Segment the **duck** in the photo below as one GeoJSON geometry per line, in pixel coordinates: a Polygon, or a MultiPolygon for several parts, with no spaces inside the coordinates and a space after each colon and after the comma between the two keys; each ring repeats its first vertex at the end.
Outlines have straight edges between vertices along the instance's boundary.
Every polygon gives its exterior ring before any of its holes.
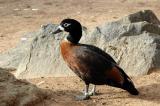
{"type": "Polygon", "coordinates": [[[122,89],[129,92],[132,95],[138,95],[139,93],[130,77],[123,70],[110,55],[101,49],[97,47],[92,45],[84,44],[79,43],[80,40],[82,36],[82,26],[78,20],[68,18],[62,20],[55,31],[52,32],[53,35],[64,31],[68,33],[66,37],[61,41],[60,46],[61,56],[62,54],[63,59],[70,69],[81,79],[82,79],[85,85],[83,95],[80,95],[76,96],[76,100],[86,100],[90,98],[90,96],[95,95],[96,93],[96,86],[99,85],[106,85],[122,89]],[[93,90],[92,88],[90,92],[89,90],[89,85],[93,83],[93,90]]]}

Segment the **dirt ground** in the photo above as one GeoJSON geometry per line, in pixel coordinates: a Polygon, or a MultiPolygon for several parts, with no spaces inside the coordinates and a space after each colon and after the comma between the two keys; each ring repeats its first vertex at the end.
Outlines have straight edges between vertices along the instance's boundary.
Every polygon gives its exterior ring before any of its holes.
{"type": "MultiPolygon", "coordinates": [[[[50,23],[59,23],[62,19],[67,18],[74,18],[78,20],[85,26],[90,30],[96,26],[100,25],[106,22],[112,21],[134,12],[145,9],[151,9],[157,16],[160,20],[160,5],[159,7],[160,1],[158,0],[99,0],[0,0],[0,53],[4,52],[16,46],[20,39],[25,33],[35,31],[39,29],[40,25],[50,23]]],[[[145,76],[133,78],[135,84],[140,92],[140,96],[131,96],[126,92],[122,90],[113,88],[106,86],[100,86],[97,88],[98,94],[97,96],[92,96],[91,100],[83,101],[75,101],[74,96],[81,93],[80,92],[83,87],[83,83],[79,79],[74,77],[72,78],[51,78],[29,79],[28,81],[35,84],[41,88],[51,90],[52,92],[50,98],[42,104],[38,104],[38,106],[50,106],[48,105],[55,106],[96,106],[106,105],[109,106],[152,106],[160,106],[160,72],[154,72],[145,76]]]]}
{"type": "Polygon", "coordinates": [[[96,89],[97,94],[96,96],[92,96],[90,100],[80,101],[76,101],[75,98],[76,95],[82,95],[82,89],[84,88],[84,84],[80,79],[76,77],[66,78],[48,78],[32,79],[28,79],[28,81],[36,85],[41,88],[51,90],[51,95],[48,100],[47,100],[40,104],[37,105],[40,106],[160,106],[160,72],[155,72],[151,74],[141,77],[132,78],[136,86],[140,93],[141,94],[137,96],[133,96],[131,95],[127,92],[123,90],[116,88],[110,87],[105,85],[101,86],[97,86],[97,91],[96,89]]]}

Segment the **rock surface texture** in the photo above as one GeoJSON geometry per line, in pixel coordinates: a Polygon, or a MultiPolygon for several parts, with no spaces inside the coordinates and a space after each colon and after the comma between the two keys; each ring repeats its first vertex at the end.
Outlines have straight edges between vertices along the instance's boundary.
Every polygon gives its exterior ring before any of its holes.
{"type": "MultiPolygon", "coordinates": [[[[101,48],[112,56],[125,71],[128,74],[132,76],[137,76],[147,74],[151,70],[160,67],[160,22],[151,10],[144,10],[130,15],[123,18],[114,22],[106,23],[101,26],[96,27],[93,31],[89,33],[84,29],[82,38],[80,42],[94,45],[101,48]]],[[[61,33],[56,35],[51,34],[55,29],[57,25],[49,24],[43,26],[39,31],[25,35],[26,40],[23,40],[16,49],[13,50],[7,54],[3,54],[7,57],[9,53],[9,58],[4,58],[4,55],[0,56],[0,67],[5,68],[13,68],[17,69],[16,76],[19,78],[26,78],[47,77],[68,76],[72,76],[74,75],[70,70],[64,63],[60,54],[59,46],[60,40],[64,38],[65,34],[61,33]]]]}
{"type": "Polygon", "coordinates": [[[59,34],[55,35],[51,34],[55,29],[57,25],[53,25],[49,24],[48,25],[44,25],[40,30],[34,34],[36,35],[31,44],[28,52],[26,52],[24,57],[20,63],[17,71],[16,76],[20,78],[27,78],[44,77],[65,76],[74,75],[64,63],[61,56],[60,57],[60,52],[59,48],[61,39],[63,39],[64,35],[59,34]]]}
{"type": "Polygon", "coordinates": [[[25,81],[22,81],[15,78],[14,75],[13,75],[6,71],[2,69],[0,69],[0,99],[1,97],[0,102],[0,106],[34,106],[39,103],[43,102],[47,96],[47,91],[41,89],[36,87],[36,86],[25,81]]]}

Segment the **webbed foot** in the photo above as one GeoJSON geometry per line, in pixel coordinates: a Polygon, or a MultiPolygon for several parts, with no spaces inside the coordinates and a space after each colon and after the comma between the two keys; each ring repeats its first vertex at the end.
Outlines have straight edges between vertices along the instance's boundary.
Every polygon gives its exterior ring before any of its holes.
{"type": "Polygon", "coordinates": [[[85,100],[91,99],[90,98],[90,96],[88,95],[79,95],[81,96],[76,96],[76,100],[80,101],[85,100]]]}
{"type": "Polygon", "coordinates": [[[90,93],[87,95],[92,96],[98,95],[97,94],[97,93],[93,91],[90,91],[92,92],[88,92],[90,93]]]}

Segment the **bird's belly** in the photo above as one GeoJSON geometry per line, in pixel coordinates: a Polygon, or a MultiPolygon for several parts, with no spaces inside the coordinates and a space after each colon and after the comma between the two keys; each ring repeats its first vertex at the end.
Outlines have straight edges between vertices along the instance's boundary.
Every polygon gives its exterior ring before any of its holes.
{"type": "Polygon", "coordinates": [[[64,59],[70,69],[79,77],[83,80],[85,80],[87,78],[86,74],[87,72],[85,71],[88,71],[81,67],[82,64],[79,63],[76,58],[74,58],[70,56],[69,59],[67,58],[64,59]]]}
{"type": "Polygon", "coordinates": [[[75,55],[75,57],[72,55],[68,55],[67,57],[63,57],[69,68],[79,77],[84,81],[87,83],[91,83],[93,84],[100,85],[105,84],[105,79],[106,81],[105,76],[105,74],[104,74],[102,69],[99,67],[94,67],[93,65],[87,64],[83,61],[83,62],[79,60],[79,57],[78,59],[75,55]]]}
{"type": "MultiPolygon", "coordinates": [[[[68,63],[68,65],[73,72],[85,82],[88,83],[96,84],[97,85],[101,85],[106,83],[106,79],[105,74],[101,73],[103,72],[99,72],[97,71],[102,71],[97,69],[92,69],[86,66],[84,65],[86,64],[82,64],[78,63],[73,65],[73,64],[68,63]]],[[[73,63],[72,61],[71,63],[73,63]]],[[[75,61],[74,63],[76,63],[75,61]]]]}

